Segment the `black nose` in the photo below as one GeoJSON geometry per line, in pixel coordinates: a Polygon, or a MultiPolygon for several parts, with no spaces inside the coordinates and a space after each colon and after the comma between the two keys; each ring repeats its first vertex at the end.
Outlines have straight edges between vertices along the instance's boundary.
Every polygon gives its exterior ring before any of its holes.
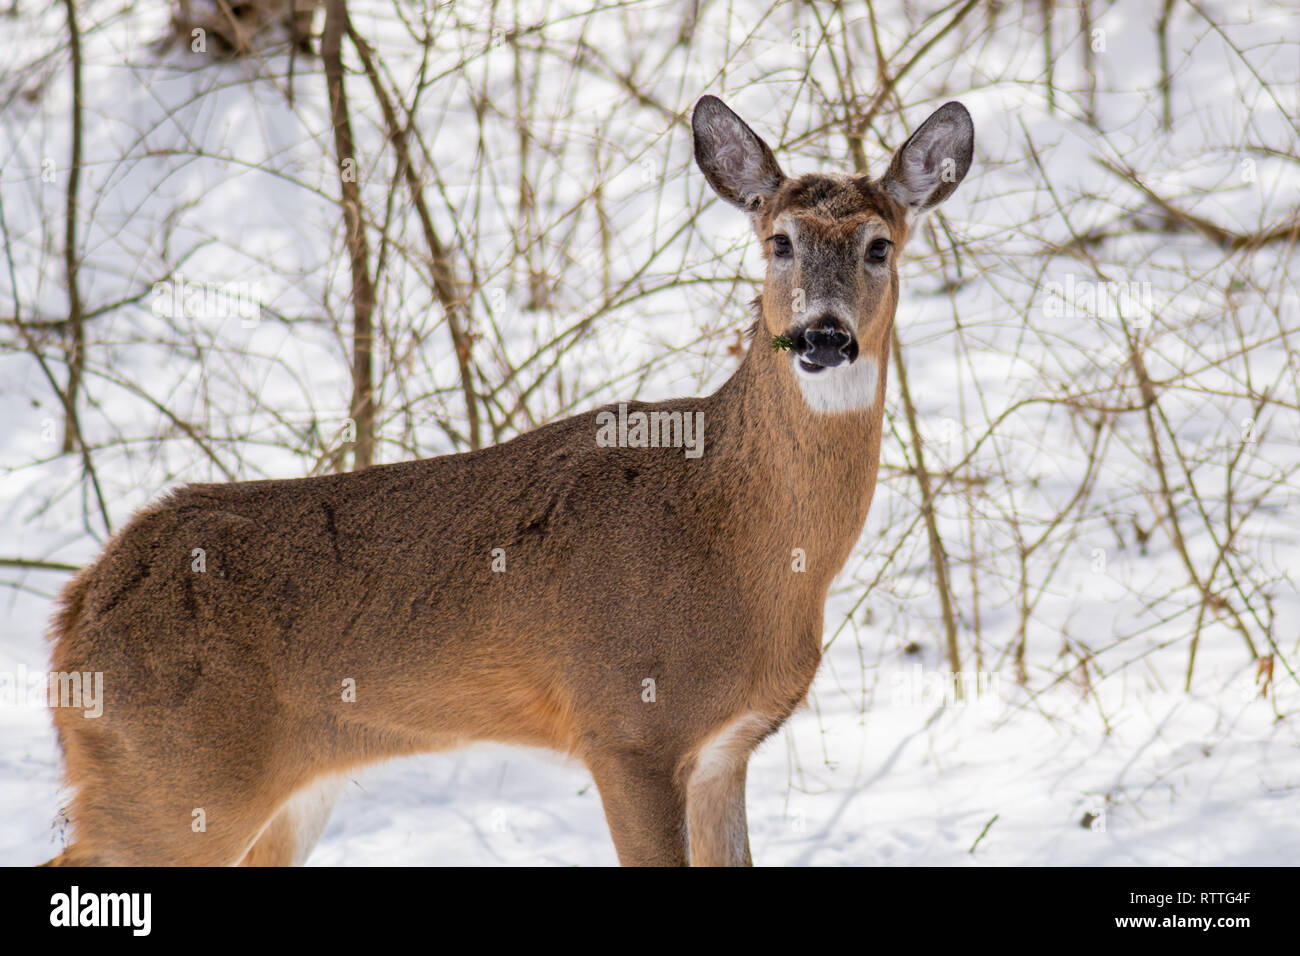
{"type": "Polygon", "coordinates": [[[847,332],[835,327],[824,327],[822,328],[810,328],[805,333],[805,339],[810,350],[837,352],[844,350],[851,341],[851,337],[847,332]]]}
{"type": "Polygon", "coordinates": [[[812,322],[795,337],[795,343],[801,364],[807,371],[838,366],[846,362],[852,363],[857,358],[858,350],[854,336],[833,319],[823,319],[812,322]]]}

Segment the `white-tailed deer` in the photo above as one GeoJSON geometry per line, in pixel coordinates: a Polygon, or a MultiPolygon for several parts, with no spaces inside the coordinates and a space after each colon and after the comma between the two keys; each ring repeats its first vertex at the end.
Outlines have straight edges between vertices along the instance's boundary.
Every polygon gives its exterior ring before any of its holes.
{"type": "Polygon", "coordinates": [[[878,180],[832,173],[786,177],[766,144],[718,99],[705,96],[693,113],[696,161],[718,196],[748,213],[763,247],[766,271],[752,342],[740,368],[716,393],[705,397],[601,409],[550,424],[494,448],[325,477],[182,487],[137,515],[65,590],[54,626],[53,670],[104,674],[102,717],[54,708],[67,771],[73,840],[56,864],[285,864],[304,860],[332,808],[331,781],[364,763],[486,740],[551,747],[584,761],[597,785],[622,864],[749,864],[744,791],[748,756],[802,702],[820,662],[826,593],[864,526],[877,477],[889,339],[898,299],[897,257],[918,218],[953,192],[971,165],[974,126],[961,104],[945,104],[910,137],[878,180]]]}

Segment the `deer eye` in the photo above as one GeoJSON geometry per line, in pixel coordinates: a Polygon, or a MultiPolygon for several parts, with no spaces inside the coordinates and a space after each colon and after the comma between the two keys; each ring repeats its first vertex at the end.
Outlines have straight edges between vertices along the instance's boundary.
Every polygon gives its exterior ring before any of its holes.
{"type": "Polygon", "coordinates": [[[777,234],[771,237],[774,255],[779,258],[789,258],[792,254],[792,244],[788,236],[781,234],[777,234]]]}
{"type": "Polygon", "coordinates": [[[891,241],[881,238],[877,238],[869,245],[868,255],[871,260],[879,263],[888,260],[889,250],[892,245],[891,241]]]}

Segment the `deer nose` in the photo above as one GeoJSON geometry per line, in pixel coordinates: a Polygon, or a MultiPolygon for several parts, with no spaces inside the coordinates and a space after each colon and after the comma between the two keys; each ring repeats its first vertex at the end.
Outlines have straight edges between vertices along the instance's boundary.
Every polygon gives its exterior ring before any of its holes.
{"type": "Polygon", "coordinates": [[[805,370],[810,371],[839,366],[845,362],[851,363],[856,359],[858,350],[854,336],[833,319],[813,323],[803,331],[800,337],[803,348],[799,350],[799,360],[805,370]]]}
{"type": "Polygon", "coordinates": [[[851,340],[851,336],[847,332],[835,327],[824,327],[820,328],[810,328],[804,334],[810,350],[841,351],[846,348],[851,340]]]}

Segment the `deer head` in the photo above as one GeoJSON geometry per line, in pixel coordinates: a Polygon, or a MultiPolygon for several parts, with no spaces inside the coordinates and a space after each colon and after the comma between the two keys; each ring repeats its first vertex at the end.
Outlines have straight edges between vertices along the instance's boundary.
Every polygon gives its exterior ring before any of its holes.
{"type": "Polygon", "coordinates": [[[899,149],[881,178],[825,173],[786,177],[767,144],[718,98],[705,95],[697,104],[692,117],[696,162],[718,196],[747,213],[761,242],[767,269],[761,299],[760,336],[782,336],[792,345],[788,362],[807,404],[818,413],[839,413],[867,409],[875,400],[880,368],[898,300],[897,257],[919,219],[949,197],[967,173],[972,159],[974,130],[968,111],[956,101],[940,107],[899,149]]]}

